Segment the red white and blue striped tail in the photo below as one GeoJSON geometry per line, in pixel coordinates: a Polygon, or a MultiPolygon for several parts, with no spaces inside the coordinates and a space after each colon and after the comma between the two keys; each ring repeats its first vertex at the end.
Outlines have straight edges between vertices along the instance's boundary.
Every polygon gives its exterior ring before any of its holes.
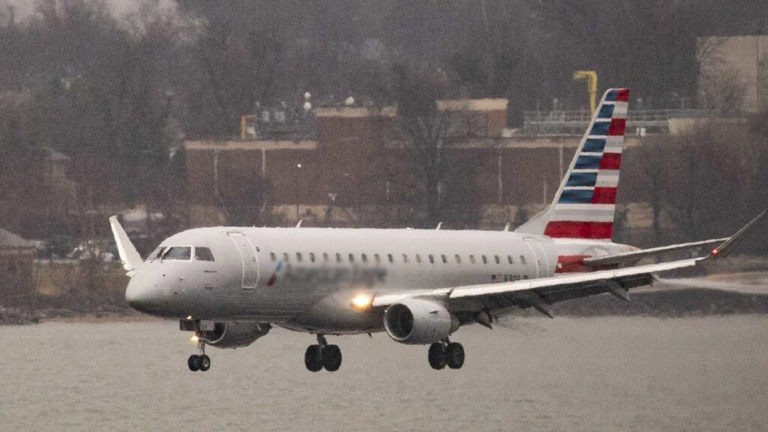
{"type": "Polygon", "coordinates": [[[606,91],[576,152],[551,205],[515,231],[525,233],[542,234],[555,238],[610,240],[612,235],[615,207],[629,96],[629,89],[619,88],[606,91]]]}

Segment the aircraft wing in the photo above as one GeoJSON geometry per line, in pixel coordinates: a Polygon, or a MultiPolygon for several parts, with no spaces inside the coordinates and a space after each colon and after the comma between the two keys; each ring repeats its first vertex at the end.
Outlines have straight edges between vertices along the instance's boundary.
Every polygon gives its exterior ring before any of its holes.
{"type": "Polygon", "coordinates": [[[667,253],[705,248],[710,248],[724,243],[729,238],[720,238],[707,240],[666,246],[646,249],[635,251],[599,257],[587,258],[583,261],[584,265],[595,267],[617,264],[635,263],[641,259],[662,255],[667,253]]]}
{"type": "MultiPolygon", "coordinates": [[[[656,273],[695,266],[701,262],[723,256],[731,251],[733,246],[768,212],[767,208],[733,235],[725,239],[706,256],[669,262],[582,273],[570,273],[541,278],[511,282],[453,287],[425,290],[411,290],[374,296],[371,305],[375,307],[386,307],[411,297],[431,298],[443,301],[448,309],[455,312],[477,312],[482,311],[499,312],[512,307],[533,307],[551,317],[550,305],[562,301],[609,292],[622,299],[629,300],[628,289],[651,284],[656,273]]],[[[700,242],[704,244],[712,241],[700,242]]]]}
{"type": "Polygon", "coordinates": [[[373,307],[385,307],[411,297],[420,297],[442,299],[450,310],[458,311],[479,310],[487,310],[496,311],[515,306],[523,308],[533,307],[550,316],[549,305],[562,301],[609,292],[626,299],[628,289],[650,284],[654,273],[695,266],[698,262],[710,258],[703,257],[663,263],[585,273],[571,273],[542,278],[503,283],[474,285],[426,290],[414,290],[375,296],[372,303],[373,307]]]}

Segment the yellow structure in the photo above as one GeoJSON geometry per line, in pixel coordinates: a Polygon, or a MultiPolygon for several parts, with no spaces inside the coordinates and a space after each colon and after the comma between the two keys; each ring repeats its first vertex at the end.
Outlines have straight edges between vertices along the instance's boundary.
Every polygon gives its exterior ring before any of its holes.
{"type": "Polygon", "coordinates": [[[573,77],[574,80],[579,80],[586,79],[588,86],[588,90],[590,97],[590,105],[591,113],[594,114],[596,107],[597,83],[597,75],[596,71],[575,71],[573,77]]]}

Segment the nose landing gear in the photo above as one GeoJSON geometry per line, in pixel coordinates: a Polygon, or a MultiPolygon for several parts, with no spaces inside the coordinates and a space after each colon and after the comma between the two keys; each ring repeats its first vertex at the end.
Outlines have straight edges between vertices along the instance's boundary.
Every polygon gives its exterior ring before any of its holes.
{"type": "Polygon", "coordinates": [[[322,334],[317,335],[318,344],[308,346],[305,355],[305,365],[308,370],[312,372],[317,372],[324,368],[326,370],[330,372],[336,371],[340,368],[342,361],[342,355],[338,345],[329,345],[322,334]]]}
{"type": "Polygon", "coordinates": [[[201,353],[200,355],[191,355],[188,360],[188,366],[190,370],[194,372],[198,371],[205,372],[209,370],[211,365],[211,361],[210,357],[205,354],[205,342],[203,338],[198,335],[198,347],[201,353]]]}

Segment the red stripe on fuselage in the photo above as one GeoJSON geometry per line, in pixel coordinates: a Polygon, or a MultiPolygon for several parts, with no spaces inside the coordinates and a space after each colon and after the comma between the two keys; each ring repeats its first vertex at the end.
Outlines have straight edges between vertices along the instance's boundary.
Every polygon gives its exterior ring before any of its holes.
{"type": "Polygon", "coordinates": [[[596,204],[615,204],[616,198],[617,188],[595,187],[592,198],[591,203],[596,204]]]}
{"type": "Polygon", "coordinates": [[[586,272],[595,270],[594,269],[583,264],[584,259],[590,257],[590,255],[569,255],[567,256],[558,256],[556,271],[556,273],[586,272]]]}
{"type": "Polygon", "coordinates": [[[600,161],[599,169],[612,170],[616,170],[620,169],[621,161],[621,153],[604,153],[600,161]]]}
{"type": "Polygon", "coordinates": [[[593,239],[611,239],[613,222],[589,222],[567,221],[552,221],[547,224],[544,234],[553,238],[570,238],[593,239]]]}

